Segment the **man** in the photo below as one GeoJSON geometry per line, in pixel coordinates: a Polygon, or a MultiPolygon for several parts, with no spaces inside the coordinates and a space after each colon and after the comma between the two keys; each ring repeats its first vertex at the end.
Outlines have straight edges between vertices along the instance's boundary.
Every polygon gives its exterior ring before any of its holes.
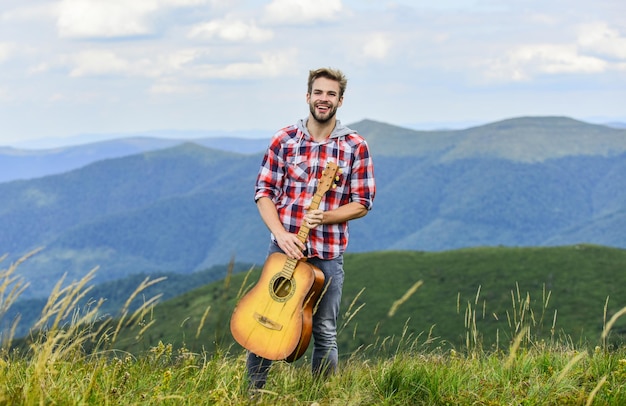
{"type": "MultiPolygon", "coordinates": [[[[367,143],[357,132],[342,125],[336,117],[337,109],[342,106],[347,80],[342,71],[326,68],[309,71],[306,99],[310,110],[307,118],[299,120],[297,124],[281,129],[272,138],[261,165],[256,184],[255,200],[262,219],[271,232],[270,253],[281,251],[291,258],[298,259],[307,258],[308,262],[321,269],[325,277],[325,286],[313,318],[312,332],[314,343],[312,359],[312,369],[314,376],[326,375],[335,371],[338,363],[337,334],[337,322],[344,278],[343,255],[348,243],[348,221],[365,216],[372,207],[375,191],[373,164],[367,143]],[[317,182],[328,161],[336,162],[340,171],[336,187],[327,192],[317,210],[309,210],[309,205],[316,190],[317,182]],[[300,225],[306,225],[310,230],[306,244],[302,243],[297,235],[300,225]]],[[[263,388],[271,362],[250,352],[246,361],[251,387],[263,388]]]]}

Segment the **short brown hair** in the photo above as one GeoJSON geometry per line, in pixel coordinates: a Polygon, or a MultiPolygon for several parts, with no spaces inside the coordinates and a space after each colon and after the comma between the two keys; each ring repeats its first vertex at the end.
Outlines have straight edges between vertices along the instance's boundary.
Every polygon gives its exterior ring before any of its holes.
{"type": "Polygon", "coordinates": [[[309,71],[308,86],[308,93],[311,94],[312,90],[313,82],[318,78],[323,77],[331,80],[338,81],[340,89],[339,92],[339,97],[341,98],[346,90],[347,84],[347,79],[345,75],[338,69],[326,68],[318,68],[320,69],[311,70],[309,71]]]}

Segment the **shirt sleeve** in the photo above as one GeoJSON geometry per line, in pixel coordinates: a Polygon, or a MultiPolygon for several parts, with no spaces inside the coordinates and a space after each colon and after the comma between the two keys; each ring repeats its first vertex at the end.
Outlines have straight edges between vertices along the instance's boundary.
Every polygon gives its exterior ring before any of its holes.
{"type": "Polygon", "coordinates": [[[353,164],[350,183],[351,193],[351,201],[362,204],[366,209],[371,210],[375,195],[376,188],[374,174],[374,166],[367,143],[364,141],[358,145],[355,154],[355,158],[353,164]]]}
{"type": "Polygon", "coordinates": [[[263,158],[257,177],[255,188],[254,200],[257,201],[262,197],[267,197],[276,203],[280,196],[282,188],[284,165],[281,151],[282,149],[279,134],[276,134],[272,139],[268,148],[263,158]]]}

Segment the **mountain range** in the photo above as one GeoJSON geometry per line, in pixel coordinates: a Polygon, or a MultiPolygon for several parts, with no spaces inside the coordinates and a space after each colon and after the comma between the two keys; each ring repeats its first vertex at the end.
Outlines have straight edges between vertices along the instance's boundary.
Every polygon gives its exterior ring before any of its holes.
{"type": "Polygon", "coordinates": [[[157,138],[153,136],[134,136],[100,141],[91,143],[46,149],[28,149],[8,147],[0,147],[0,183],[15,180],[36,178],[54,174],[58,174],[82,167],[94,162],[106,159],[123,157],[159,149],[169,148],[191,140],[195,143],[209,148],[242,153],[252,153],[262,151],[267,145],[267,139],[253,138],[223,137],[217,136],[213,137],[188,139],[180,138],[157,138]]]}
{"type": "MultiPolygon", "coordinates": [[[[133,138],[42,151],[0,150],[0,171],[5,179],[0,185],[0,253],[8,253],[10,262],[39,247],[44,249],[19,266],[20,274],[32,285],[23,295],[27,298],[44,297],[65,273],[68,279],[78,279],[95,266],[99,266],[96,282],[100,283],[138,274],[161,272],[190,273],[231,261],[262,264],[269,239],[253,201],[253,185],[267,139],[201,139],[190,142],[157,138],[133,138]]],[[[585,123],[565,117],[520,117],[462,130],[436,131],[417,131],[367,119],[350,125],[366,137],[374,158],[378,190],[372,213],[350,224],[350,252],[364,252],[394,250],[435,251],[478,246],[548,246],[587,243],[626,248],[626,136],[626,130],[585,123]]]]}

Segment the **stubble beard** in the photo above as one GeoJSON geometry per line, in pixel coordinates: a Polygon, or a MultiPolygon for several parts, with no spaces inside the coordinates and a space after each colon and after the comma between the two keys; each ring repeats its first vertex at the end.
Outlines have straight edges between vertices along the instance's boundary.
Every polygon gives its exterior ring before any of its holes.
{"type": "Polygon", "coordinates": [[[310,103],[310,111],[312,116],[317,122],[322,124],[326,123],[332,119],[335,115],[337,111],[337,106],[335,106],[331,105],[329,110],[325,115],[321,115],[317,113],[316,109],[314,104],[310,103]]]}

